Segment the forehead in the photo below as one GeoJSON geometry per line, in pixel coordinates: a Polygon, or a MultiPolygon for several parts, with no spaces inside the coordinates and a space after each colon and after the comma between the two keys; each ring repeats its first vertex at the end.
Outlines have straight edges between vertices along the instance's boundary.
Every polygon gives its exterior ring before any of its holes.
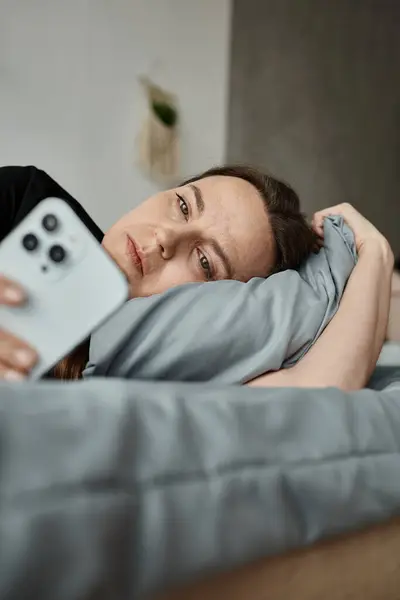
{"type": "Polygon", "coordinates": [[[205,206],[204,214],[205,226],[213,230],[213,234],[229,253],[234,263],[239,279],[246,279],[256,276],[264,276],[272,265],[272,236],[267,212],[263,200],[255,187],[243,179],[227,176],[214,176],[199,180],[194,184],[201,190],[205,206]]]}

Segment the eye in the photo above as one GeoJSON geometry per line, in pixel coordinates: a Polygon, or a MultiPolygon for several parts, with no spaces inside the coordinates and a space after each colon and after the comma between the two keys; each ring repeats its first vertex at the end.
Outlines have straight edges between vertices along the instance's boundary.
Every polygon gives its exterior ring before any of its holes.
{"type": "Polygon", "coordinates": [[[213,279],[213,275],[211,266],[208,260],[204,254],[199,253],[199,260],[201,268],[204,272],[206,277],[206,280],[209,281],[213,279]]]}
{"type": "Polygon", "coordinates": [[[181,212],[184,216],[186,220],[188,220],[189,214],[189,207],[187,203],[183,197],[177,193],[176,195],[178,199],[179,204],[179,208],[181,212]]]}

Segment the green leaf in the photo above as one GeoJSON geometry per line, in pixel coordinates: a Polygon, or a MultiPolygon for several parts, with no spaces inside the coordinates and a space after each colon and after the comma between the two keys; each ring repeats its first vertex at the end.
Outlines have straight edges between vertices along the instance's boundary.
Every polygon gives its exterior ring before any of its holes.
{"type": "Polygon", "coordinates": [[[176,124],[178,116],[177,114],[177,110],[166,102],[159,102],[153,101],[152,108],[154,112],[163,124],[164,123],[167,127],[174,127],[176,124]]]}

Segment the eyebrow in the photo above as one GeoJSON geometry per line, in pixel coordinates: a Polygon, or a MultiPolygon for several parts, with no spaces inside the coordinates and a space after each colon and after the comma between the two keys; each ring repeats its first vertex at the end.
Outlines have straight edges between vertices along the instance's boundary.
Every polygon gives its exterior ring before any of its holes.
{"type": "Polygon", "coordinates": [[[220,246],[215,240],[211,240],[211,245],[212,245],[215,252],[219,257],[221,261],[222,262],[227,275],[227,279],[234,279],[232,265],[228,257],[224,251],[220,246]]]}
{"type": "Polygon", "coordinates": [[[205,205],[201,190],[194,184],[190,184],[189,188],[190,187],[194,193],[196,202],[197,210],[200,215],[204,213],[205,205]]]}
{"type": "MultiPolygon", "coordinates": [[[[215,252],[219,257],[222,263],[226,272],[228,279],[233,279],[233,268],[229,258],[219,244],[215,240],[211,240],[211,244],[215,252]]],[[[190,184],[189,186],[192,190],[194,194],[197,208],[199,215],[203,214],[205,209],[205,204],[202,193],[199,187],[194,184],[190,184]]]]}

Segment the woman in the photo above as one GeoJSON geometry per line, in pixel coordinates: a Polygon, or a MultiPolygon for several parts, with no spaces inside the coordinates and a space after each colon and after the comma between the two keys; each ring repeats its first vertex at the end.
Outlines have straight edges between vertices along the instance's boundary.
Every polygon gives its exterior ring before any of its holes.
{"type": "MultiPolygon", "coordinates": [[[[246,282],[254,276],[264,277],[274,272],[298,266],[316,246],[317,240],[323,235],[322,218],[332,210],[316,214],[312,230],[300,212],[299,199],[293,190],[284,184],[253,169],[242,167],[224,167],[212,169],[174,189],[153,196],[119,220],[104,235],[79,204],[46,174],[34,168],[7,167],[0,170],[0,203],[2,210],[0,241],[39,202],[48,196],[57,196],[68,202],[125,274],[129,283],[131,297],[148,296],[188,282],[231,278],[246,282]],[[127,233],[134,241],[135,253],[126,253],[127,233]]],[[[366,289],[372,296],[366,316],[369,331],[381,326],[387,315],[385,311],[385,297],[378,302],[378,287],[385,287],[386,263],[390,263],[391,255],[387,243],[377,230],[352,208],[345,207],[334,212],[341,212],[355,232],[360,261],[356,268],[356,284],[348,286],[351,290],[367,278],[371,285],[366,289]],[[372,264],[373,278],[367,271],[361,254],[367,255],[372,264]]],[[[323,374],[322,355],[331,356],[330,340],[324,345],[325,335],[339,330],[331,325],[300,364],[307,368],[295,368],[261,377],[253,384],[260,385],[304,385],[325,384],[325,379],[315,377],[314,360],[323,374]],[[321,356],[314,358],[316,347],[321,347],[321,356]]],[[[3,330],[0,334],[0,379],[16,380],[25,377],[36,360],[35,351],[3,330]]],[[[68,379],[80,377],[87,359],[88,347],[86,342],[54,369],[54,376],[68,379]]],[[[16,283],[0,278],[0,304],[18,304],[24,301],[24,293],[16,283]]],[[[346,293],[336,319],[353,320],[354,300],[359,292],[355,288],[353,293],[346,293]]],[[[361,373],[354,380],[356,387],[366,384],[361,373]]],[[[362,362],[371,365],[374,359],[365,355],[362,362]]],[[[326,376],[328,385],[333,378],[326,376]]]]}

